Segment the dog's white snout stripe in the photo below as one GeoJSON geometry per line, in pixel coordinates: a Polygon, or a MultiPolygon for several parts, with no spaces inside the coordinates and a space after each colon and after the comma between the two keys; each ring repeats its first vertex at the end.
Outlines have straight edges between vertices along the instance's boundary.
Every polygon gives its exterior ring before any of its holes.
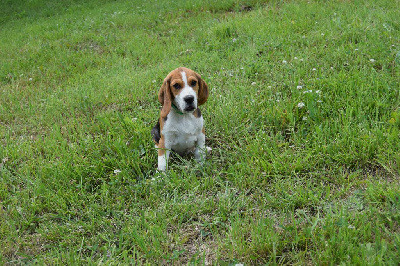
{"type": "Polygon", "coordinates": [[[193,89],[193,88],[189,86],[187,76],[186,74],[183,70],[181,73],[184,86],[180,92],[176,97],[175,99],[175,103],[181,110],[185,110],[188,106],[189,105],[195,107],[193,108],[197,108],[197,97],[196,93],[193,89]],[[190,98],[194,99],[189,103],[186,99],[190,98]]]}

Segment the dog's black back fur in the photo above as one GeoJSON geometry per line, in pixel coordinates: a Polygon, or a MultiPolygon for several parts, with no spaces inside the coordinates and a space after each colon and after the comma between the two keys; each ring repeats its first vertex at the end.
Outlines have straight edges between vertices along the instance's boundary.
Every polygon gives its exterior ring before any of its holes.
{"type": "Polygon", "coordinates": [[[158,144],[161,137],[160,130],[160,123],[158,120],[157,123],[152,129],[151,132],[152,137],[156,144],[158,144]]]}

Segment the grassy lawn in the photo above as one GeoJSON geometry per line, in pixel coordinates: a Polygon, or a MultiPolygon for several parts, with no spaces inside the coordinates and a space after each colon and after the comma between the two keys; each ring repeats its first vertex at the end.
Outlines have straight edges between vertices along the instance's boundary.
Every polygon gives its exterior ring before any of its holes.
{"type": "Polygon", "coordinates": [[[174,264],[235,264],[398,265],[400,260],[400,0],[313,1],[199,0],[103,1],[3,0],[0,6],[0,264],[174,264]],[[157,92],[165,76],[173,69],[181,65],[201,73],[211,89],[209,99],[202,109],[206,125],[206,145],[213,149],[203,168],[191,158],[173,156],[168,172],[163,174],[156,171],[158,157],[149,133],[159,114],[157,92]]]}

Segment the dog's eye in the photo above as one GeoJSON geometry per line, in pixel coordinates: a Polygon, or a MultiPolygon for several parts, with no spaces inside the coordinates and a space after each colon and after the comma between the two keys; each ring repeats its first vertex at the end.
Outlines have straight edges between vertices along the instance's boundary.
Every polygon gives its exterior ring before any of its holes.
{"type": "Polygon", "coordinates": [[[192,82],[191,80],[191,85],[192,87],[196,86],[197,82],[198,81],[193,80],[192,82]]]}
{"type": "Polygon", "coordinates": [[[180,84],[176,83],[173,85],[174,88],[178,90],[179,89],[181,88],[180,84]]]}

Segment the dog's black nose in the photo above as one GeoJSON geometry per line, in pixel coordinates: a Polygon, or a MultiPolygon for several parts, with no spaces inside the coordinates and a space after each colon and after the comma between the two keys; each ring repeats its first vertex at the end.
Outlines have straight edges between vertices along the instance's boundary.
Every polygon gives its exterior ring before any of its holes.
{"type": "Polygon", "coordinates": [[[192,104],[194,101],[194,96],[190,95],[189,95],[187,96],[186,96],[183,98],[186,103],[188,104],[192,104]]]}

